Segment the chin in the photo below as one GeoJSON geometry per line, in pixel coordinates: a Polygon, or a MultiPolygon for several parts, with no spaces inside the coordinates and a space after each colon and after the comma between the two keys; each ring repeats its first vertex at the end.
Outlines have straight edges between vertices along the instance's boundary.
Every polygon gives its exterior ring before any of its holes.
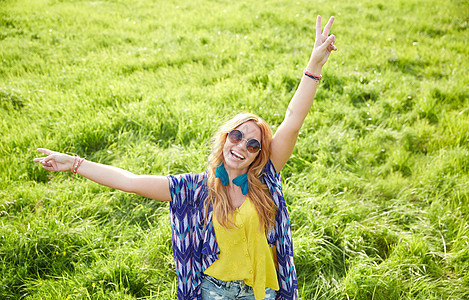
{"type": "Polygon", "coordinates": [[[237,162],[225,159],[224,163],[225,165],[225,167],[232,169],[243,169],[250,165],[245,164],[245,162],[237,162]]]}
{"type": "Polygon", "coordinates": [[[224,161],[225,167],[230,169],[237,170],[247,169],[252,162],[246,160],[242,161],[235,160],[225,156],[224,159],[224,161]]]}

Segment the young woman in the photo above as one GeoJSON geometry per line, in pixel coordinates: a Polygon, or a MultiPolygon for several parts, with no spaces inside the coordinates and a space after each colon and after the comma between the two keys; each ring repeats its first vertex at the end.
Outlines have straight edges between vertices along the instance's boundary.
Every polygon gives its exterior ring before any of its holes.
{"type": "Polygon", "coordinates": [[[334,18],[330,19],[321,33],[321,17],[317,16],[316,39],[312,53],[298,88],[288,107],[284,120],[273,136],[270,127],[258,116],[251,114],[239,114],[224,124],[214,136],[213,148],[208,160],[207,171],[199,174],[191,173],[172,176],[136,175],[121,169],[41,148],[37,150],[48,156],[33,160],[40,163],[47,171],[71,171],[105,186],[157,200],[170,202],[173,251],[178,281],[178,299],[298,299],[298,294],[289,216],[282,192],[280,172],[292,153],[299,131],[312,104],[321,76],[321,71],[331,52],[338,49],[334,46],[335,36],[329,34],[334,18]]]}

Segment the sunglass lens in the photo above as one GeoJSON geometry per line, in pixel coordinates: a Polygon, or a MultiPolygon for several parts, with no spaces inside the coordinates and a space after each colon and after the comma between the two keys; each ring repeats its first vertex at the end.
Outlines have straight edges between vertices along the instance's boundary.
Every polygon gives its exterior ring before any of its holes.
{"type": "Polygon", "coordinates": [[[260,149],[260,142],[258,140],[254,139],[250,139],[247,143],[246,146],[248,151],[252,153],[257,153],[260,149]]]}
{"type": "Polygon", "coordinates": [[[235,143],[239,143],[242,139],[242,132],[236,129],[229,132],[228,137],[230,141],[230,142],[235,143]]]}

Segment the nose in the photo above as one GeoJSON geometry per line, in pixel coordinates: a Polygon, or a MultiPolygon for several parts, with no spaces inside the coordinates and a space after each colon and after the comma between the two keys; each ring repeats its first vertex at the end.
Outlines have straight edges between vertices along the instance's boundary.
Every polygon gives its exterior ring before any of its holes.
{"type": "Polygon", "coordinates": [[[244,141],[247,145],[248,140],[244,138],[243,137],[239,143],[240,144],[244,141]]]}
{"type": "Polygon", "coordinates": [[[244,151],[245,150],[247,150],[247,144],[248,140],[244,138],[242,138],[241,141],[239,141],[236,145],[238,148],[244,151]]]}

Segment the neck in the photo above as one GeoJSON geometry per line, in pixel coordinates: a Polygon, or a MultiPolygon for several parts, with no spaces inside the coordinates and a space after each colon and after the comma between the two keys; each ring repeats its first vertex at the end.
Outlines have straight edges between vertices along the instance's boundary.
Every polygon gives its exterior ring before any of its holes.
{"type": "Polygon", "coordinates": [[[232,180],[241,175],[247,173],[247,168],[239,170],[237,169],[229,169],[227,168],[226,170],[228,174],[230,181],[230,185],[232,184],[232,180]]]}
{"type": "Polygon", "coordinates": [[[221,184],[228,187],[228,189],[236,193],[240,191],[243,195],[247,195],[249,189],[249,185],[247,175],[247,167],[243,169],[226,169],[223,163],[216,167],[215,177],[220,178],[221,184]],[[240,186],[240,189],[236,188],[240,186]]]}

